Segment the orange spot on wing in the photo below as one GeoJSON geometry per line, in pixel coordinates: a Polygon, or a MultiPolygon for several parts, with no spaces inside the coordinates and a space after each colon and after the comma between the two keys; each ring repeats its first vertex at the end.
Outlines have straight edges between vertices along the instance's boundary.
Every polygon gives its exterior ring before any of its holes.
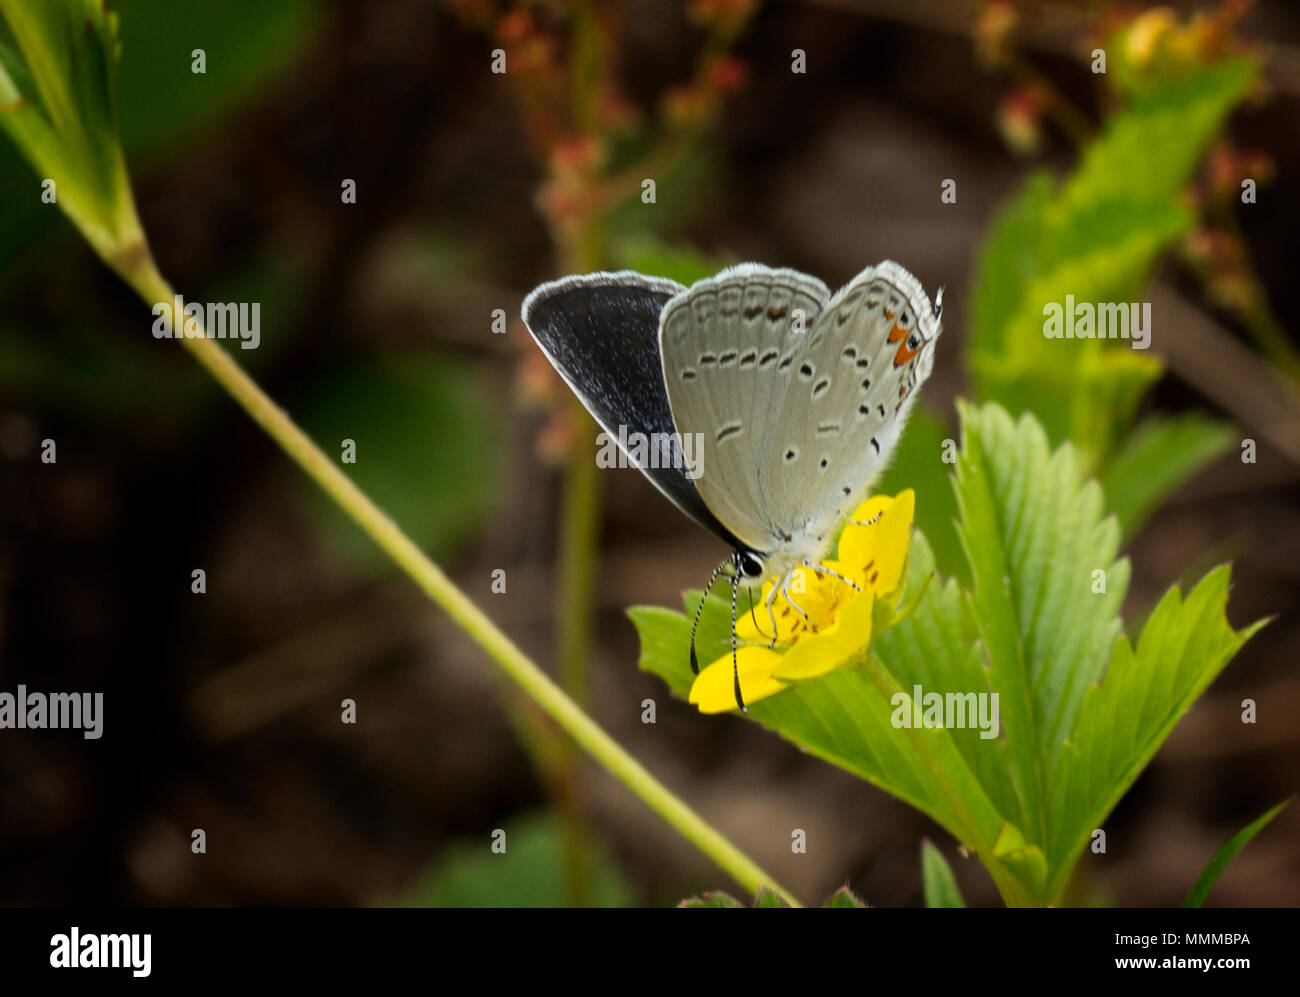
{"type": "Polygon", "coordinates": [[[904,365],[919,351],[919,347],[915,350],[908,349],[906,342],[899,346],[894,359],[894,366],[897,367],[904,365]]]}
{"type": "MultiPolygon", "coordinates": [[[[894,324],[889,333],[887,339],[888,342],[893,343],[898,342],[904,339],[906,335],[906,331],[897,324],[894,324]]],[[[891,313],[886,313],[887,319],[892,317],[891,313]]]]}

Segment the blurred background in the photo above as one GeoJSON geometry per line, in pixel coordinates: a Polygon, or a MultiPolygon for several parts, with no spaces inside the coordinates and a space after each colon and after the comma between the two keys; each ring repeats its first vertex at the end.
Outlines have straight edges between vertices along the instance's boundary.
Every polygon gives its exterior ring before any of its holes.
{"type": "MultiPolygon", "coordinates": [[[[1294,234],[1300,221],[1300,10],[1293,3],[1140,5],[878,0],[500,3],[496,1],[119,0],[121,125],[141,214],[161,269],[188,301],[259,301],[262,346],[235,356],[331,455],[356,440],[355,478],[531,656],[553,670],[615,738],[761,864],[807,900],[848,884],[874,906],[920,904],[919,842],[928,835],[946,852],[969,903],[998,903],[991,880],[943,831],[903,804],[734,717],[702,718],[639,669],[630,604],[678,605],[726,553],[629,469],[595,472],[591,431],[520,325],[518,303],[535,284],[566,272],[627,266],[689,280],[741,259],[797,267],[839,286],[868,263],[892,257],[945,296],[945,334],[923,406],[886,484],[915,487],[938,533],[952,500],[930,444],[957,433],[953,399],[997,394],[976,383],[975,287],[997,220],[1035,169],[1064,177],[1133,88],[1091,71],[1089,51],[1123,32],[1128,73],[1158,51],[1207,62],[1245,51],[1261,61],[1260,77],[1199,155],[1182,197],[1195,220],[1154,248],[1133,289],[1154,303],[1162,368],[1079,445],[1107,472],[1116,439],[1147,418],[1197,430],[1165,494],[1129,509],[1130,633],[1167,586],[1234,560],[1233,625],[1277,613],[1195,706],[1107,823],[1109,851],[1080,863],[1077,903],[1175,904],[1229,834],[1294,790],[1300,766],[1300,447],[1294,234]],[[1259,178],[1258,204],[1237,197],[1240,175],[1259,178]],[[790,854],[791,827],[808,830],[808,854],[790,854]],[[1239,722],[1245,697],[1259,703],[1259,724],[1239,722]],[[1243,438],[1257,441],[1257,463],[1241,462],[1243,438]],[[657,700],[657,724],[641,723],[646,698],[657,700]]],[[[295,905],[661,905],[733,883],[591,762],[571,752],[456,628],[368,544],[174,343],[152,338],[152,316],[39,197],[38,180],[5,140],[0,165],[0,690],[104,691],[106,733],[0,731],[0,901],[6,904],[295,905]],[[495,828],[510,836],[506,857],[488,851],[495,828]],[[207,831],[207,854],[191,855],[192,829],[207,831]],[[357,724],[340,723],[342,699],[356,700],[357,724]],[[57,464],[38,459],[45,438],[57,441],[57,464]],[[206,594],[191,592],[193,569],[207,572],[206,594]]],[[[1209,900],[1220,905],[1292,905],[1300,901],[1300,811],[1291,808],[1238,857],[1209,900]]]]}

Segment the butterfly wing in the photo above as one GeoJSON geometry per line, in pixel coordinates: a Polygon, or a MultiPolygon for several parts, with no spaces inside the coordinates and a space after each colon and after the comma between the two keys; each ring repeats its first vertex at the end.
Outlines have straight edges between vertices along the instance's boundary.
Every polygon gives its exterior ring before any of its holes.
{"type": "Polygon", "coordinates": [[[830,295],[822,281],[796,271],[742,263],[698,283],[671,300],[663,310],[659,333],[664,381],[675,425],[681,433],[701,433],[704,462],[696,486],[711,511],[739,540],[756,551],[769,552],[782,542],[781,525],[798,514],[791,498],[780,493],[767,473],[772,454],[782,448],[786,432],[798,432],[786,399],[800,379],[801,357],[812,329],[830,295]]]}
{"type": "Polygon", "coordinates": [[[727,528],[754,550],[770,553],[788,545],[816,552],[886,465],[920,384],[928,377],[940,328],[919,281],[898,264],[887,261],[863,271],[833,297],[816,277],[746,263],[695,285],[665,305],[659,336],[668,398],[679,431],[704,433],[704,473],[696,483],[707,505],[727,528]],[[792,319],[797,308],[804,312],[803,334],[792,319]]]}
{"type": "Polygon", "coordinates": [[[810,390],[793,393],[787,402],[790,446],[800,448],[796,462],[785,461],[785,453],[772,453],[767,473],[785,491],[784,505],[801,505],[807,521],[794,524],[818,541],[830,534],[841,515],[850,513],[888,463],[921,384],[928,378],[941,326],[919,281],[900,265],[888,260],[861,272],[829,301],[807,339],[807,362],[815,368],[810,390]]]}
{"type": "Polygon", "coordinates": [[[691,479],[676,436],[658,352],[658,325],[663,306],[685,288],[672,281],[646,277],[631,271],[574,276],[541,285],[527,296],[521,308],[523,321],[549,361],[604,430],[617,441],[639,432],[663,448],[650,467],[640,467],[652,483],[681,510],[731,545],[736,542],[712,514],[691,479]]]}

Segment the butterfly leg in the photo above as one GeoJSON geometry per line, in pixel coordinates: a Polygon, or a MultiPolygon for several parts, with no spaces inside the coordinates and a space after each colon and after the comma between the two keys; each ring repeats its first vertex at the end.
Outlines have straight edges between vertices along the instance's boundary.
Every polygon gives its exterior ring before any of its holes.
{"type": "Polygon", "coordinates": [[[849,524],[857,526],[868,526],[873,525],[880,520],[883,515],[883,510],[876,514],[871,520],[862,522],[857,521],[846,515],[844,518],[849,524]]]}
{"type": "Polygon", "coordinates": [[[804,559],[803,566],[820,574],[828,574],[838,579],[846,584],[856,591],[860,592],[861,590],[857,584],[825,565],[815,564],[804,559]]]}
{"type": "Polygon", "coordinates": [[[776,646],[778,632],[777,624],[774,612],[774,603],[776,598],[779,593],[777,584],[773,584],[765,601],[765,605],[772,625],[772,638],[768,645],[769,650],[776,646]]]}
{"type": "Polygon", "coordinates": [[[784,577],[781,586],[781,595],[784,596],[789,605],[795,610],[804,621],[811,632],[815,633],[816,629],[804,610],[793,600],[789,590],[789,580],[793,574],[793,570],[784,577]]]}
{"type": "MultiPolygon", "coordinates": [[[[690,642],[690,664],[694,675],[699,673],[698,659],[696,649],[696,633],[705,603],[709,592],[718,577],[733,562],[729,559],[715,568],[707,582],[703,592],[693,620],[690,642]]],[[[734,611],[733,613],[733,635],[734,633],[734,611]]]]}

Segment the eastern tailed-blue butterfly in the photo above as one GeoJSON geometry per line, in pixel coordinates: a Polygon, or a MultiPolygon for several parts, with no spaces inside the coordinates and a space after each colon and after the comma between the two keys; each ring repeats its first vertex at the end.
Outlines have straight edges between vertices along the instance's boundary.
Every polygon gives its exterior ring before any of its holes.
{"type": "MultiPolygon", "coordinates": [[[[802,566],[833,574],[821,561],[840,519],[853,509],[890,457],[920,386],[931,373],[935,344],[941,332],[942,289],[932,305],[918,280],[902,266],[889,260],[867,268],[833,296],[817,277],[746,262],[690,286],[626,271],[568,277],[538,286],[522,303],[523,320],[548,359],[607,433],[621,442],[631,437],[654,442],[653,460],[635,460],[652,483],[680,509],[732,547],[734,553],[711,574],[705,594],[721,574],[731,578],[733,672],[737,705],[745,709],[736,667],[735,609],[737,584],[752,588],[769,576],[777,577],[766,602],[769,615],[778,591],[801,613],[789,590],[792,574],[802,566]],[[682,442],[689,437],[703,443],[693,466],[685,460],[682,442]]],[[[698,672],[695,644],[698,609],[691,635],[691,666],[698,672]]]]}

